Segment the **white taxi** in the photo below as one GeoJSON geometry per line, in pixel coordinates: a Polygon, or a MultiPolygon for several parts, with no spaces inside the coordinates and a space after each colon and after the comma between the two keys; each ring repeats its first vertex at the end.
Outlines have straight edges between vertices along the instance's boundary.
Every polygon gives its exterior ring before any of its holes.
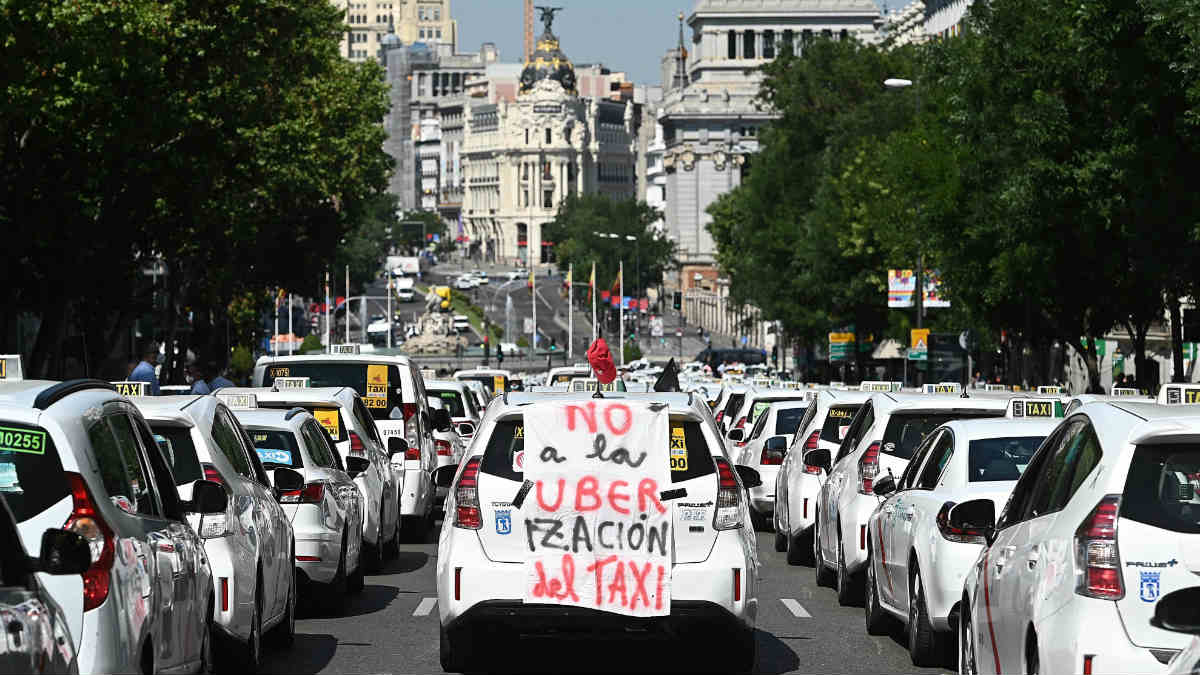
{"type": "Polygon", "coordinates": [[[806,460],[806,455],[815,450],[824,450],[830,458],[837,450],[858,410],[871,394],[867,392],[823,389],[817,391],[813,402],[808,408],[777,475],[774,523],[776,552],[787,552],[786,560],[791,565],[806,564],[811,565],[813,561],[813,526],[817,500],[828,473],[822,466],[806,460]]]}
{"type": "MultiPolygon", "coordinates": [[[[758,481],[756,471],[732,465],[726,456],[705,402],[689,394],[671,393],[629,394],[612,392],[599,401],[665,405],[668,409],[673,459],[683,460],[670,471],[672,490],[657,493],[671,511],[672,556],[670,594],[669,614],[652,618],[627,616],[585,606],[523,602],[530,546],[559,542],[549,528],[529,530],[526,519],[534,505],[553,500],[524,479],[525,416],[538,414],[539,406],[576,402],[583,406],[598,400],[582,394],[510,394],[492,403],[470,450],[474,453],[457,468],[439,469],[438,482],[451,487],[437,555],[438,608],[441,622],[441,659],[444,670],[455,671],[472,666],[472,660],[488,656],[490,643],[502,650],[517,633],[551,633],[572,629],[590,632],[667,631],[685,627],[678,635],[690,637],[702,651],[715,638],[725,645],[731,670],[750,671],[756,659],[754,631],[758,605],[756,590],[759,566],[744,493],[758,481]]],[[[620,532],[607,521],[596,528],[597,545],[611,546],[634,535],[635,524],[620,532]]],[[[649,508],[646,496],[632,498],[633,488],[618,491],[615,484],[605,492],[616,507],[622,502],[649,508]]],[[[648,460],[667,463],[669,448],[638,448],[645,451],[636,468],[648,460]]],[[[581,587],[587,570],[579,569],[576,584],[581,587]]],[[[634,459],[623,449],[609,450],[609,462],[617,452],[634,459]]]]}
{"type": "Polygon", "coordinates": [[[1165,594],[1194,585],[1200,559],[1200,407],[1135,402],[1099,402],[1085,405],[1065,419],[1043,444],[1021,476],[999,518],[994,520],[991,500],[964,501],[949,513],[949,526],[977,530],[989,541],[965,579],[959,628],[959,659],[962,672],[1045,672],[1054,673],[1165,672],[1172,659],[1189,644],[1190,636],[1152,625],[1157,601],[1165,594]]]}
{"type": "Polygon", "coordinates": [[[991,500],[997,508],[1002,505],[1041,442],[1057,426],[1058,419],[1000,419],[951,421],[928,434],[899,478],[884,476],[874,481],[873,492],[886,498],[868,521],[865,614],[867,632],[874,635],[886,634],[892,615],[907,626],[910,655],[916,666],[935,666],[944,652],[943,647],[952,629],[965,576],[985,542],[979,534],[950,527],[947,516],[956,503],[981,499],[991,500]]]}
{"type": "MultiPolygon", "coordinates": [[[[759,399],[755,402],[756,420],[736,460],[738,464],[752,467],[759,472],[763,484],[749,491],[751,513],[755,520],[756,527],[767,528],[775,510],[776,498],[776,478],[788,447],[806,411],[808,404],[803,397],[794,397],[795,392],[786,392],[793,395],[759,399]]],[[[785,392],[769,392],[773,394],[785,392]]]]}
{"type": "MultiPolygon", "coordinates": [[[[998,417],[1004,415],[1007,400],[998,398],[962,398],[958,395],[881,393],[872,395],[855,416],[830,467],[827,456],[812,461],[830,474],[823,486],[816,506],[814,544],[814,564],[818,586],[830,584],[835,576],[839,603],[847,605],[859,599],[862,588],[861,574],[866,562],[866,525],[881,499],[871,491],[875,480],[889,473],[899,475],[903,472],[917,447],[930,431],[951,420],[978,417],[998,417]]],[[[820,450],[810,453],[809,457],[822,454],[820,450]]]]}

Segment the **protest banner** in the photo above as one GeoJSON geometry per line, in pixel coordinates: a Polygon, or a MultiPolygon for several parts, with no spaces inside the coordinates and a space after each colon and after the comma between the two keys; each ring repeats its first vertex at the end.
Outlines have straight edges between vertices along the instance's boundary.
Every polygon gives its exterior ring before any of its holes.
{"type": "Polygon", "coordinates": [[[671,508],[662,501],[661,491],[670,489],[669,414],[664,405],[647,402],[596,399],[588,402],[536,404],[525,411],[525,474],[529,492],[521,510],[527,533],[526,580],[523,601],[529,603],[570,605],[634,616],[665,616],[670,614],[671,581],[671,508]]]}

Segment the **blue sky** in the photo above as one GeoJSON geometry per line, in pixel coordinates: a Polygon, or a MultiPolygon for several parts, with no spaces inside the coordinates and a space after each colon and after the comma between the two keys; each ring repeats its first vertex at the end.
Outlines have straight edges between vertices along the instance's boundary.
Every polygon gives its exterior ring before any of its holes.
{"type": "MultiPolygon", "coordinates": [[[[625,70],[632,80],[640,84],[657,84],[660,80],[660,61],[665,51],[677,42],[678,26],[676,16],[681,11],[688,14],[695,0],[537,0],[535,4],[565,7],[555,18],[554,31],[561,40],[563,50],[574,63],[601,62],[614,71],[625,70]]],[[[520,61],[523,48],[522,1],[518,0],[451,0],[451,11],[459,26],[459,51],[475,52],[481,43],[488,41],[496,43],[504,62],[520,61]]],[[[543,30],[535,12],[535,38],[543,30]]]]}

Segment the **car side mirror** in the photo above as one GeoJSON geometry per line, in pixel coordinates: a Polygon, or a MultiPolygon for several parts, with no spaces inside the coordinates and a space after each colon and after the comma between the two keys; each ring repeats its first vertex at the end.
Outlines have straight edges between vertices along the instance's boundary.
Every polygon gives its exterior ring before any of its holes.
{"type": "Polygon", "coordinates": [[[455,465],[448,465],[440,467],[434,471],[433,476],[435,486],[448,488],[453,484],[454,478],[459,467],[455,465]]]}
{"type": "Polygon", "coordinates": [[[768,439],[765,444],[765,449],[771,451],[787,452],[788,440],[785,436],[775,436],[768,439]]]}
{"type": "Polygon", "coordinates": [[[224,514],[227,507],[228,496],[223,486],[213,481],[205,480],[195,480],[192,486],[192,495],[191,510],[201,514],[224,514]]]}
{"type": "Polygon", "coordinates": [[[1171,592],[1159,598],[1150,622],[1152,626],[1169,631],[1193,634],[1200,634],[1200,586],[1193,586],[1171,592]]]}
{"type": "Polygon", "coordinates": [[[890,473],[875,480],[872,486],[872,491],[876,496],[884,497],[896,491],[896,483],[894,478],[890,473]]]}
{"type": "Polygon", "coordinates": [[[744,440],[745,434],[744,430],[740,429],[734,429],[729,431],[726,437],[729,441],[735,442],[739,442],[744,440]]]}
{"type": "Polygon", "coordinates": [[[458,425],[458,435],[466,437],[473,436],[476,430],[475,426],[469,422],[463,422],[458,425]]]}
{"type": "Polygon", "coordinates": [[[758,471],[751,467],[743,465],[737,465],[735,468],[739,476],[744,488],[749,489],[759,487],[764,484],[758,471]]]}
{"type": "Polygon", "coordinates": [[[278,493],[297,491],[303,489],[304,485],[304,478],[302,474],[291,469],[283,468],[278,468],[273,471],[273,482],[278,497],[278,493]]]}
{"type": "Polygon", "coordinates": [[[448,411],[445,409],[438,409],[433,411],[432,422],[435,429],[440,432],[450,431],[452,426],[452,421],[448,411]]]}
{"type": "Polygon", "coordinates": [[[79,533],[59,528],[50,528],[45,531],[42,538],[39,558],[31,562],[37,571],[53,575],[63,575],[82,574],[88,570],[92,563],[91,549],[88,540],[79,533]]]}
{"type": "Polygon", "coordinates": [[[955,534],[965,537],[980,537],[990,544],[995,530],[995,506],[991,499],[976,499],[959,503],[952,507],[947,514],[947,527],[955,534]]]}
{"type": "Polygon", "coordinates": [[[830,450],[825,448],[819,448],[810,451],[804,455],[804,463],[809,466],[819,467],[827,473],[831,472],[831,466],[832,456],[830,450]]]}
{"type": "Polygon", "coordinates": [[[352,456],[346,459],[346,472],[352,479],[368,470],[370,466],[370,461],[361,457],[352,456]]]}
{"type": "Polygon", "coordinates": [[[397,455],[401,455],[401,460],[403,460],[403,456],[407,451],[409,446],[406,440],[397,436],[390,436],[388,439],[388,454],[390,460],[394,460],[397,455]]]}

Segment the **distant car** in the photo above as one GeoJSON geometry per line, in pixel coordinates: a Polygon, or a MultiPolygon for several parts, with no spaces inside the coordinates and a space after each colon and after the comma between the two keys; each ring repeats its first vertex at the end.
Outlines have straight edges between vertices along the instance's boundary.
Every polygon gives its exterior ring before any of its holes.
{"type": "Polygon", "coordinates": [[[469,319],[466,315],[458,314],[452,318],[452,326],[455,331],[459,333],[465,333],[471,331],[471,325],[469,319]]]}
{"type": "Polygon", "coordinates": [[[412,287],[398,289],[396,292],[397,299],[401,302],[411,302],[415,300],[415,293],[412,287]]]}
{"type": "Polygon", "coordinates": [[[491,283],[486,272],[479,270],[477,270],[473,273],[475,278],[479,284],[487,285],[491,283]]]}

